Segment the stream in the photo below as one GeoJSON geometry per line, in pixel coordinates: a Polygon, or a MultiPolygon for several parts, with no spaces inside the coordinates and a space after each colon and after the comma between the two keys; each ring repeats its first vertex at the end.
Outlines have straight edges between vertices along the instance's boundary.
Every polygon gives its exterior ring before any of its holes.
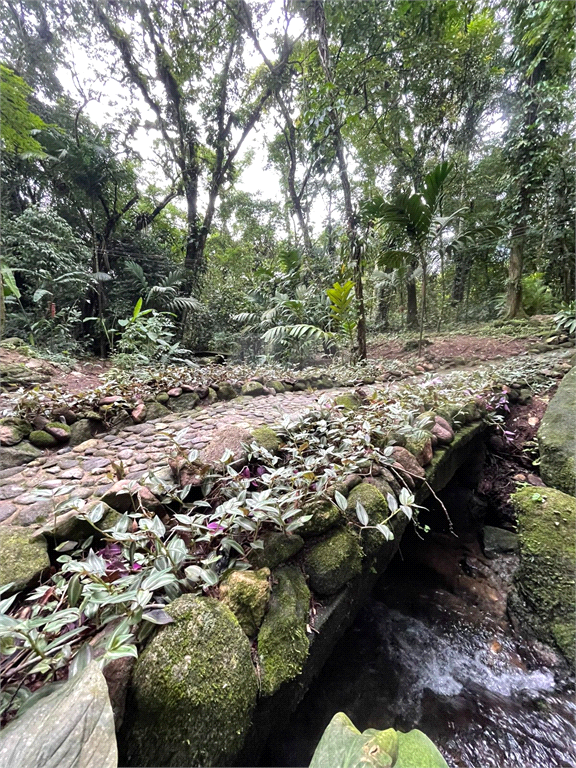
{"type": "Polygon", "coordinates": [[[284,730],[268,744],[261,766],[307,766],[322,732],[336,711],[344,711],[359,729],[394,727],[405,732],[418,727],[434,741],[452,768],[576,768],[576,707],[572,684],[563,661],[551,648],[519,635],[510,624],[505,611],[506,597],[517,557],[505,555],[489,563],[472,547],[423,547],[419,543],[411,555],[396,558],[351,628],[342,636],[331,657],[284,730]],[[427,562],[422,562],[422,551],[432,552],[427,562]]]}

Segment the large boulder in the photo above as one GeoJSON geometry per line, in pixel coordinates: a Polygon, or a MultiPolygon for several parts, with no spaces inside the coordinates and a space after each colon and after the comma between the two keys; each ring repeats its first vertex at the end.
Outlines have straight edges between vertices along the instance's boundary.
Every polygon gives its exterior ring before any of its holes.
{"type": "Polygon", "coordinates": [[[178,412],[183,412],[194,409],[197,405],[200,399],[198,394],[195,392],[188,392],[177,397],[171,398],[169,402],[172,410],[178,412]]]}
{"type": "Polygon", "coordinates": [[[256,673],[252,664],[250,644],[233,613],[217,600],[187,594],[173,601],[165,610],[175,621],[161,628],[149,643],[138,660],[133,673],[122,734],[124,747],[123,766],[215,766],[230,765],[242,746],[249,726],[258,688],[256,673]]]}
{"type": "Polygon", "coordinates": [[[0,735],[0,765],[12,768],[116,768],[118,760],[113,714],[109,699],[106,681],[96,662],[92,662],[80,673],[44,697],[5,728],[0,735]]]}
{"type": "Polygon", "coordinates": [[[28,463],[41,456],[42,452],[26,441],[16,445],[3,447],[0,451],[0,470],[8,469],[13,467],[17,467],[28,463]]]}
{"type": "Polygon", "coordinates": [[[576,558],[576,550],[574,533],[576,521],[576,499],[555,489],[526,486],[512,495],[511,500],[518,514],[518,521],[520,544],[520,565],[515,576],[519,594],[531,614],[525,617],[536,635],[548,642],[553,641],[573,665],[575,660],[576,630],[575,626],[576,612],[574,599],[575,587],[574,563],[576,558]]]}
{"type": "Polygon", "coordinates": [[[11,592],[17,592],[35,583],[45,569],[50,566],[46,542],[43,537],[32,538],[30,531],[25,527],[7,525],[0,527],[0,586],[12,583],[11,592]]]}
{"type": "Polygon", "coordinates": [[[263,545],[262,549],[253,549],[247,557],[254,568],[274,568],[284,562],[298,553],[304,545],[304,541],[301,536],[293,533],[287,534],[278,531],[266,532],[262,537],[263,545]]]}
{"type": "Polygon", "coordinates": [[[575,464],[576,444],[576,366],[562,380],[543,417],[537,435],[540,451],[540,470],[542,479],[545,483],[566,493],[574,495],[576,488],[576,468],[575,464]]]}
{"type": "Polygon", "coordinates": [[[94,430],[93,429],[93,422],[86,418],[82,418],[71,425],[70,432],[70,446],[76,446],[92,438],[94,430]]]}
{"type": "Polygon", "coordinates": [[[261,694],[267,697],[275,693],[283,683],[294,678],[301,672],[309,650],[309,642],[306,632],[309,609],[310,593],[302,573],[297,567],[285,566],[274,572],[274,585],[269,607],[258,635],[258,651],[261,668],[261,694]]]}

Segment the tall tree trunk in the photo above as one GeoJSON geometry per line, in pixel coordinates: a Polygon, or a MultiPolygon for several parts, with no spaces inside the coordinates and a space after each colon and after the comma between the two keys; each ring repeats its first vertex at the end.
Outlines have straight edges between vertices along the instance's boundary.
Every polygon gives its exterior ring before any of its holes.
{"type": "Polygon", "coordinates": [[[414,273],[418,265],[417,261],[413,261],[410,266],[410,272],[407,278],[406,283],[407,304],[406,305],[406,325],[408,329],[415,330],[418,326],[417,288],[414,273]]]}
{"type": "MultiPolygon", "coordinates": [[[[360,361],[367,358],[366,330],[366,318],[363,287],[362,262],[362,248],[358,236],[356,218],[354,214],[350,182],[345,157],[344,142],[341,134],[339,118],[331,96],[329,115],[333,130],[333,141],[336,154],[345,207],[347,236],[348,240],[350,259],[353,265],[355,295],[358,315],[357,326],[357,356],[360,361]]],[[[331,67],[329,47],[326,29],[326,23],[323,0],[313,0],[310,7],[313,13],[313,21],[318,33],[318,52],[327,83],[333,85],[333,75],[331,67]]]]}
{"type": "Polygon", "coordinates": [[[508,269],[507,294],[506,299],[506,318],[511,319],[525,315],[522,305],[522,279],[524,247],[525,243],[524,228],[518,225],[513,228],[511,238],[511,245],[508,269]]]}

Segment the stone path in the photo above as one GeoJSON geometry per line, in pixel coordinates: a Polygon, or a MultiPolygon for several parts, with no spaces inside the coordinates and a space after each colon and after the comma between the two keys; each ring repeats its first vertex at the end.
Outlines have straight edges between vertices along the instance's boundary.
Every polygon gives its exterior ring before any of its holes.
{"type": "MultiPolygon", "coordinates": [[[[165,478],[169,476],[168,459],[173,447],[171,437],[186,427],[188,431],[178,442],[185,448],[202,450],[209,442],[216,430],[225,427],[251,428],[262,425],[278,423],[284,415],[298,415],[314,405],[326,390],[317,390],[313,392],[290,392],[257,398],[242,396],[227,402],[219,402],[124,428],[117,434],[106,434],[73,447],[65,447],[55,452],[51,451],[26,465],[0,471],[0,525],[27,526],[42,522],[51,515],[55,506],[70,496],[85,499],[102,496],[115,482],[110,475],[113,463],[122,462],[127,478],[136,480],[151,470],[165,478]],[[70,489],[65,494],[55,495],[64,487],[70,489]]],[[[330,398],[350,390],[345,388],[329,389],[330,398]]]]}

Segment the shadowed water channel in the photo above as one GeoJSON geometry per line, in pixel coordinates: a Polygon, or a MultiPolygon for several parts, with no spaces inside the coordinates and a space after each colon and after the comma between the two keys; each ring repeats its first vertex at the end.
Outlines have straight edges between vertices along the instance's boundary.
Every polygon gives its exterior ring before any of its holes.
{"type": "Polygon", "coordinates": [[[374,596],[336,647],[332,656],[283,733],[277,734],[268,746],[260,765],[273,766],[307,766],[325,726],[337,711],[344,711],[359,729],[393,727],[405,731],[418,727],[437,744],[452,768],[576,768],[576,703],[562,661],[547,647],[521,639],[501,616],[496,617],[463,596],[457,596],[435,583],[428,570],[413,563],[399,562],[386,574],[374,596]]]}

